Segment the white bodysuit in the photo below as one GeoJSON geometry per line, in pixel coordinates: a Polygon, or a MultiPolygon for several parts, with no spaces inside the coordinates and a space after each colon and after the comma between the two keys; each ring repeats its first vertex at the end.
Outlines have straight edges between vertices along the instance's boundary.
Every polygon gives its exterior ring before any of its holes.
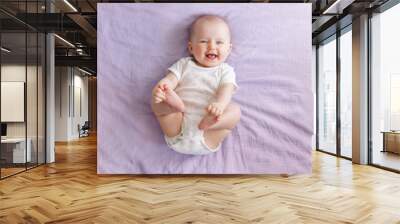
{"type": "Polygon", "coordinates": [[[181,59],[171,66],[168,70],[172,72],[178,78],[178,84],[175,91],[182,100],[185,106],[185,110],[180,134],[173,137],[164,136],[169,147],[177,152],[187,154],[202,155],[217,151],[220,147],[219,145],[216,149],[212,149],[207,146],[204,140],[203,131],[198,129],[198,124],[205,115],[207,111],[205,109],[210,103],[215,101],[218,88],[223,84],[228,83],[232,83],[237,87],[234,70],[232,67],[225,63],[219,65],[214,67],[202,67],[196,64],[193,58],[189,57],[186,57],[181,59]]]}

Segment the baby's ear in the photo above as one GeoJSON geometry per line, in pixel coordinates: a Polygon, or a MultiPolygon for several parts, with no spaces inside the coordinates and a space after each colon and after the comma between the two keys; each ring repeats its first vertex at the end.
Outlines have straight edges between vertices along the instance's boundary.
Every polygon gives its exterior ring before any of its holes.
{"type": "Polygon", "coordinates": [[[189,40],[188,45],[188,50],[191,54],[192,52],[192,44],[189,40]]]}

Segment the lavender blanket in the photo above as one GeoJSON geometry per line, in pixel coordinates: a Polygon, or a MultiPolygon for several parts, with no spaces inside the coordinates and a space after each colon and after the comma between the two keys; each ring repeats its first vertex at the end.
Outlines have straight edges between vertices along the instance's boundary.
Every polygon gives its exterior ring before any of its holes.
{"type": "Polygon", "coordinates": [[[311,4],[255,4],[98,4],[98,174],[267,174],[286,173],[290,174],[311,172],[311,139],[313,131],[313,98],[311,90],[311,4]],[[224,142],[221,150],[216,153],[204,156],[196,156],[179,154],[166,146],[159,126],[151,110],[150,104],[152,87],[166,74],[166,69],[178,59],[188,54],[186,50],[189,26],[196,17],[203,14],[215,14],[226,18],[231,27],[233,39],[233,50],[227,62],[235,68],[239,89],[233,98],[242,108],[242,118],[238,125],[224,142]]]}

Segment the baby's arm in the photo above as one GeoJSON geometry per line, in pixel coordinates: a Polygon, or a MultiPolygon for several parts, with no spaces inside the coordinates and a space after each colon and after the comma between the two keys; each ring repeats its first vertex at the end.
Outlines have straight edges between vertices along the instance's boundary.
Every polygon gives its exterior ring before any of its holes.
{"type": "Polygon", "coordinates": [[[222,114],[230,102],[234,91],[235,90],[235,86],[231,83],[225,83],[218,88],[216,96],[216,101],[212,103],[207,107],[207,111],[213,115],[218,117],[222,114]]]}
{"type": "Polygon", "coordinates": [[[171,89],[171,90],[175,89],[178,84],[178,80],[176,76],[170,72],[164,78],[159,81],[153,89],[152,94],[154,103],[160,103],[164,101],[166,99],[165,92],[167,89],[171,89]]]}
{"type": "Polygon", "coordinates": [[[170,89],[175,89],[178,83],[178,80],[176,76],[171,72],[169,72],[164,78],[160,80],[156,86],[157,87],[164,84],[167,84],[170,89]]]}

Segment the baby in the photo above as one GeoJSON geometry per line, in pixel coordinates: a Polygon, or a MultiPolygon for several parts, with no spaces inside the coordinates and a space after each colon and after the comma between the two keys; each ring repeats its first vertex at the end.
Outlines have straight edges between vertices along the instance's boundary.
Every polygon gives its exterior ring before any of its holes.
{"type": "Polygon", "coordinates": [[[166,142],[170,148],[180,153],[198,155],[205,155],[219,150],[221,143],[239,121],[241,113],[238,105],[230,102],[232,95],[237,87],[234,70],[229,64],[224,63],[231,51],[232,47],[229,27],[223,19],[217,16],[207,15],[196,19],[191,27],[188,49],[192,56],[183,58],[171,66],[168,73],[154,88],[152,92],[152,108],[160,124],[166,142]]]}

